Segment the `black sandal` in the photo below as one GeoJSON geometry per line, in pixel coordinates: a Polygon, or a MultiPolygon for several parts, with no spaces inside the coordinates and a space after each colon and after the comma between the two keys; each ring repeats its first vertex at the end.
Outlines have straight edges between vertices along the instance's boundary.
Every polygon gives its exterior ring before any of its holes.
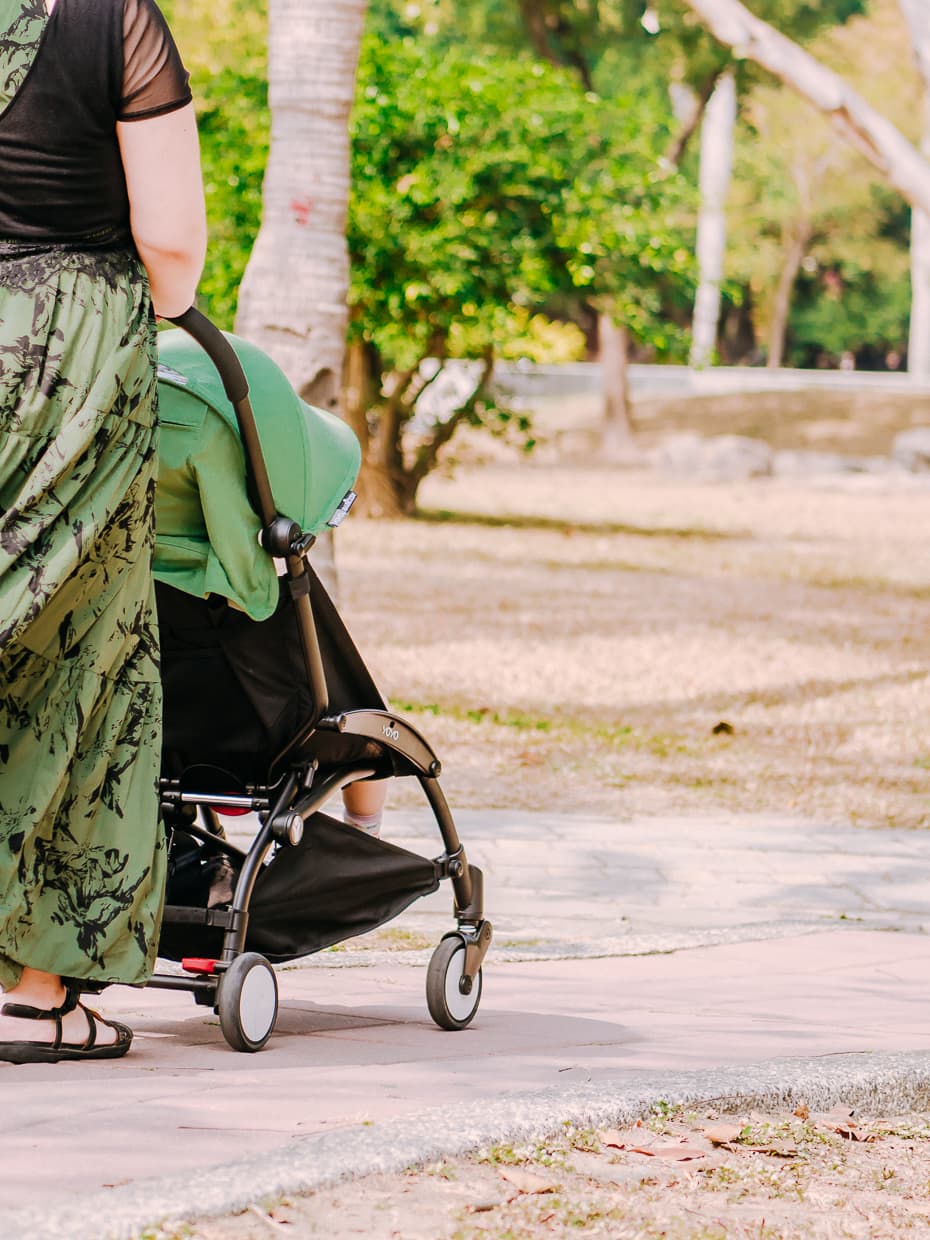
{"type": "Polygon", "coordinates": [[[133,1035],[131,1029],[118,1022],[104,1019],[99,1013],[87,1007],[79,1001],[79,990],[68,985],[65,1000],[59,1007],[45,1010],[17,1003],[7,1003],[0,1007],[0,1015],[29,1020],[56,1020],[56,1036],[52,1043],[40,1043],[27,1041],[0,1042],[0,1061],[15,1063],[51,1063],[63,1060],[90,1060],[122,1057],[129,1050],[133,1035]],[[79,1008],[84,1013],[88,1024],[87,1037],[82,1044],[62,1042],[62,1017],[79,1008]],[[98,1022],[116,1031],[116,1041],[110,1044],[96,1045],[98,1022]]]}

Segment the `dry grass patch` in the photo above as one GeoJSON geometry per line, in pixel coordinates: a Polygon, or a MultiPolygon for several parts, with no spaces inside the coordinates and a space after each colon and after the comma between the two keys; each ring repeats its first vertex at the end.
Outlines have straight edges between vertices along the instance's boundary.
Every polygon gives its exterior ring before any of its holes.
{"type": "MultiPolygon", "coordinates": [[[[676,483],[647,472],[499,465],[427,480],[423,504],[466,519],[349,523],[339,537],[343,603],[351,628],[383,688],[433,742],[445,764],[445,784],[453,802],[474,807],[578,808],[619,817],[642,812],[789,811],[827,820],[918,826],[930,820],[927,797],[930,756],[930,561],[924,548],[930,521],[930,487],[859,479],[843,487],[763,481],[737,484],[676,483]]],[[[417,794],[400,786],[394,804],[417,794]]]]}

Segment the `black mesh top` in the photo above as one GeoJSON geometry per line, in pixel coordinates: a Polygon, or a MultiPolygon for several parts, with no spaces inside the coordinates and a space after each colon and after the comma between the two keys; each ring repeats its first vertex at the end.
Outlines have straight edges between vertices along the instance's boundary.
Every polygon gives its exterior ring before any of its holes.
{"type": "Polygon", "coordinates": [[[192,101],[188,78],[170,32],[154,0],[57,0],[26,78],[0,117],[0,238],[70,244],[98,236],[129,235],[129,204],[116,135],[116,121],[137,121],[174,111],[192,101]]]}

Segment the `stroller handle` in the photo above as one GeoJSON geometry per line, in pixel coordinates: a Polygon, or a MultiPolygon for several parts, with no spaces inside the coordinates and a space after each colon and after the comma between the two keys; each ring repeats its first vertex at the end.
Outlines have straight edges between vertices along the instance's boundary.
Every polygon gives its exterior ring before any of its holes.
{"type": "Polygon", "coordinates": [[[202,312],[192,306],[180,316],[169,318],[170,322],[187,332],[202,347],[216,367],[228,398],[235,406],[249,395],[249,385],[238,356],[223,334],[202,312]]]}
{"type": "Polygon", "coordinates": [[[217,369],[227,396],[234,408],[246,457],[247,468],[254,490],[254,497],[265,530],[270,530],[279,515],[275,503],[249,396],[249,384],[241,363],[234,349],[221,331],[201,312],[192,306],[180,316],[168,320],[186,332],[201,346],[217,369]]]}

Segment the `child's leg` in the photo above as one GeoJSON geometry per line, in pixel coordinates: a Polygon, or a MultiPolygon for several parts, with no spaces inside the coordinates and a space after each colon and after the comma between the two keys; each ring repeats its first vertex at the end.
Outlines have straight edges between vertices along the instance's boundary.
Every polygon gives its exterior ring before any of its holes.
{"type": "Polygon", "coordinates": [[[342,791],[344,806],[344,822],[376,836],[380,835],[382,813],[387,793],[387,780],[362,780],[345,786],[342,791]]]}

